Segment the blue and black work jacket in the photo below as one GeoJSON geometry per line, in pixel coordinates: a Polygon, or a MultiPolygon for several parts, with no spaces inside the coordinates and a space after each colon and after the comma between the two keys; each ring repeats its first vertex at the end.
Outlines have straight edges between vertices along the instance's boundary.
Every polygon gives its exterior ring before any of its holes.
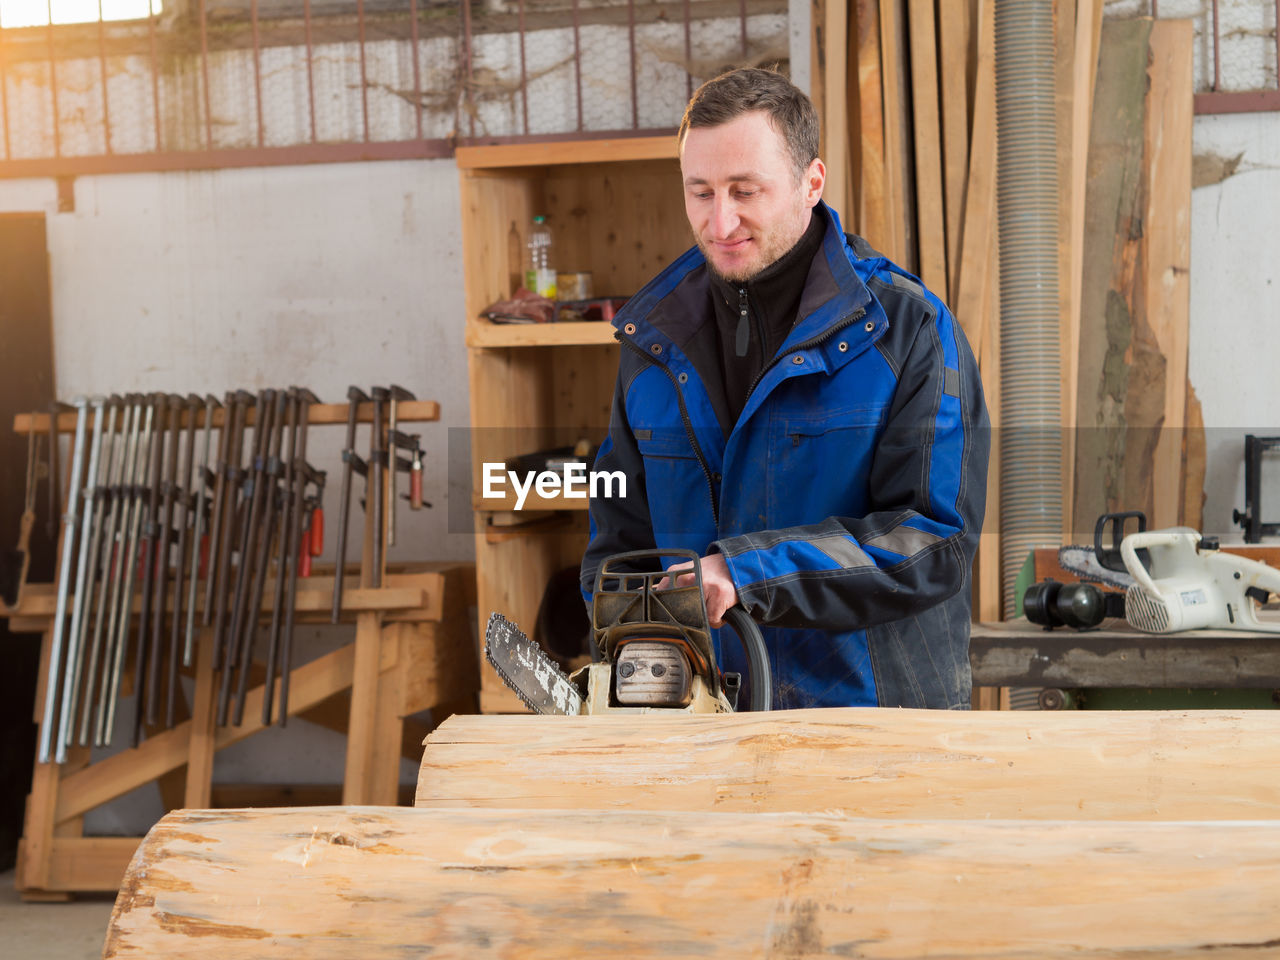
{"type": "MultiPolygon", "coordinates": [[[[774,677],[774,709],[872,705],[964,709],[970,705],[970,573],[984,514],[990,431],[977,365],[961,329],[945,305],[915,278],[843,231],[835,212],[820,202],[813,214],[827,219],[823,246],[809,270],[794,328],[752,386],[737,422],[724,424],[695,361],[714,321],[705,258],[695,246],[631,298],[614,320],[622,346],[609,430],[592,470],[623,472],[627,496],[596,497],[590,502],[591,539],[582,564],[582,585],[589,604],[599,563],[614,553],[656,547],[723,553],[741,603],[763,629],[774,677]]],[[[722,668],[743,670],[741,647],[726,639],[720,652],[722,668]]]]}

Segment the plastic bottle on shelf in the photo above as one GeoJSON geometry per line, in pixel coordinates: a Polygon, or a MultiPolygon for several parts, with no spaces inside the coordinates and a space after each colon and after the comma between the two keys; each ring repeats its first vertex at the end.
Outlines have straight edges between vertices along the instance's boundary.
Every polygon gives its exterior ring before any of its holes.
{"type": "Polygon", "coordinates": [[[525,275],[525,287],[529,290],[549,299],[555,299],[557,294],[555,269],[552,254],[552,237],[550,229],[546,224],[544,216],[538,215],[533,217],[533,224],[527,244],[528,251],[525,275]]]}

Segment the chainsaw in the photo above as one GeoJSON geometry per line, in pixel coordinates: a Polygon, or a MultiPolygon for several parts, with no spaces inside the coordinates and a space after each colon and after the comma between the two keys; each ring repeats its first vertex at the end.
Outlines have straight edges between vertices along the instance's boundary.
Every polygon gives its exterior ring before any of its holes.
{"type": "Polygon", "coordinates": [[[1121,556],[1134,581],[1125,594],[1125,618],[1132,627],[1155,634],[1205,628],[1236,629],[1280,633],[1280,622],[1259,620],[1255,604],[1266,604],[1271,593],[1280,593],[1280,571],[1264,563],[1218,550],[1217,541],[1204,539],[1196,530],[1181,527],[1130,534],[1121,542],[1121,556]],[[1144,565],[1137,554],[1142,550],[1149,552],[1149,563],[1144,565]]]}
{"type": "Polygon", "coordinates": [[[1122,616],[1133,628],[1154,634],[1211,628],[1280,632],[1280,622],[1259,619],[1256,606],[1268,603],[1271,593],[1280,593],[1280,571],[1259,561],[1220,551],[1218,541],[1185,526],[1147,531],[1145,515],[1138,511],[1101,515],[1096,526],[1094,548],[1070,546],[1059,549],[1059,565],[1083,577],[1125,590],[1123,594],[1102,592],[1091,583],[1059,584],[1051,580],[1027,589],[1023,606],[1029,620],[1050,627],[1064,624],[1084,630],[1098,625],[1104,617],[1122,616]],[[1123,535],[1125,520],[1137,519],[1138,532],[1123,535]],[[1111,525],[1112,546],[1102,544],[1105,526],[1111,525]]]}
{"type": "MultiPolygon", "coordinates": [[[[685,550],[643,550],[614,555],[600,564],[592,600],[592,662],[567,676],[540,646],[499,613],[491,614],[485,634],[486,659],[509,686],[534,713],[567,715],[669,711],[716,714],[735,712],[742,685],[741,674],[719,671],[705,600],[699,555],[685,550]],[[692,582],[678,587],[664,568],[664,561],[692,561],[692,582]]],[[[772,685],[768,657],[759,628],[741,606],[734,605],[724,617],[744,645],[749,672],[750,710],[770,710],[772,685]]]]}

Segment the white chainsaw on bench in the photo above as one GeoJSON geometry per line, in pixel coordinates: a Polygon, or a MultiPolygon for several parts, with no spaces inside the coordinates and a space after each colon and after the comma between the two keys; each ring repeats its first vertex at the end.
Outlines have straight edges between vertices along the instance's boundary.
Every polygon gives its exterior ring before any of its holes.
{"type": "MultiPolygon", "coordinates": [[[[1138,511],[1102,515],[1096,524],[1094,548],[1070,546],[1059,549],[1059,564],[1087,580],[1094,580],[1123,589],[1123,617],[1133,628],[1151,633],[1169,633],[1195,629],[1229,629],[1280,633],[1280,620],[1259,617],[1258,610],[1280,591],[1280,570],[1259,561],[1220,550],[1218,541],[1186,526],[1146,531],[1146,517],[1138,511]],[[1139,531],[1123,536],[1124,522],[1137,518],[1139,531]],[[1109,523],[1112,529],[1112,546],[1103,546],[1103,533],[1109,523]]],[[[1039,584],[1036,594],[1029,590],[1023,606],[1032,622],[1047,622],[1056,611],[1060,619],[1077,626],[1063,608],[1069,603],[1088,608],[1092,614],[1086,626],[1096,626],[1103,614],[1120,613],[1109,599],[1120,600],[1114,593],[1081,598],[1080,591],[1098,590],[1090,584],[1054,585],[1039,584]],[[1051,586],[1059,586],[1054,597],[1051,586]]]]}
{"type": "Polygon", "coordinates": [[[1271,594],[1280,594],[1280,571],[1262,562],[1220,551],[1216,541],[1207,541],[1196,531],[1186,527],[1133,533],[1123,538],[1120,551],[1126,567],[1134,581],[1125,594],[1125,620],[1134,628],[1155,634],[1195,629],[1232,629],[1280,633],[1280,621],[1259,619],[1257,607],[1268,602],[1271,594]],[[1149,564],[1140,561],[1138,551],[1147,551],[1149,564]]]}

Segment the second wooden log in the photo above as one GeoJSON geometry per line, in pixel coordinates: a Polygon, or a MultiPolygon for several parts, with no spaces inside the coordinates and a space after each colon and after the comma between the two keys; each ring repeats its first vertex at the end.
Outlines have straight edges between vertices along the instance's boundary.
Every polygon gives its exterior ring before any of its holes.
{"type": "Polygon", "coordinates": [[[855,817],[1102,820],[1280,819],[1280,777],[1273,759],[1280,754],[1280,725],[1270,711],[985,711],[963,712],[861,708],[705,716],[454,716],[426,738],[415,803],[421,807],[498,807],[763,812],[836,810],[855,817]]]}

